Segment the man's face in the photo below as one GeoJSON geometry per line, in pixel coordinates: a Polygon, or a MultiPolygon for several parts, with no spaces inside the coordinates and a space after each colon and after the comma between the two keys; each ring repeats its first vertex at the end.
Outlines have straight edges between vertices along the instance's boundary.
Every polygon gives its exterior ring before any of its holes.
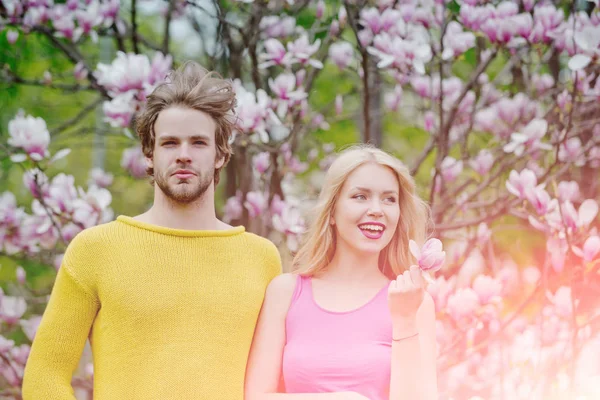
{"type": "Polygon", "coordinates": [[[206,113],[181,106],[176,106],[164,110],[160,112],[154,125],[155,139],[153,158],[146,160],[154,170],[154,179],[156,184],[168,198],[178,203],[187,204],[199,199],[213,183],[215,169],[219,168],[224,164],[224,159],[216,160],[215,121],[206,113]]]}

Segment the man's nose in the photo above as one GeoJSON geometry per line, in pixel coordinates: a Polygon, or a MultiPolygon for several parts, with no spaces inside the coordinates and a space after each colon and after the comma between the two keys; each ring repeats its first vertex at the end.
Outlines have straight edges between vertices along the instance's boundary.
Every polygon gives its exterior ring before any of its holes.
{"type": "Polygon", "coordinates": [[[189,146],[185,143],[181,143],[183,144],[180,146],[177,158],[177,162],[186,164],[191,162],[191,158],[189,146]]]}

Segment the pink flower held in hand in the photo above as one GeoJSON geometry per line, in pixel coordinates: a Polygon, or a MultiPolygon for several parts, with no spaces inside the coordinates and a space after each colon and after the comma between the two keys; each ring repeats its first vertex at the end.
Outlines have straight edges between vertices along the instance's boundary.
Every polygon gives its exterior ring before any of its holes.
{"type": "Polygon", "coordinates": [[[417,263],[422,271],[428,271],[437,272],[443,265],[445,260],[446,254],[443,250],[442,242],[436,238],[429,239],[421,249],[414,240],[409,240],[409,246],[411,254],[417,259],[417,263]]]}

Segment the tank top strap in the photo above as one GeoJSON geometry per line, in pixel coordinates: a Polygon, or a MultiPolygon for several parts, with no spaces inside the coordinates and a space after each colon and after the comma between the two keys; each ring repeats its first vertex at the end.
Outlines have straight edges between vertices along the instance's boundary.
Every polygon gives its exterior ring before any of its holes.
{"type": "Polygon", "coordinates": [[[298,274],[297,277],[296,281],[296,285],[293,293],[291,302],[290,307],[296,303],[301,296],[303,292],[306,292],[306,288],[307,282],[310,278],[304,277],[303,276],[298,274]]]}

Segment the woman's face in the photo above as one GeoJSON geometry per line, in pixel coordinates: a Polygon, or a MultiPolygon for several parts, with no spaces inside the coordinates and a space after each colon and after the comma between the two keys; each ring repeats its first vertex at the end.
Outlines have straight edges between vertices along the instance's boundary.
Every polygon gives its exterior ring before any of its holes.
{"type": "Polygon", "coordinates": [[[396,230],[400,214],[399,203],[399,184],[395,174],[390,168],[374,163],[369,163],[361,166],[350,174],[343,185],[337,200],[332,220],[338,245],[344,245],[366,253],[378,253],[389,244],[396,230]]]}

